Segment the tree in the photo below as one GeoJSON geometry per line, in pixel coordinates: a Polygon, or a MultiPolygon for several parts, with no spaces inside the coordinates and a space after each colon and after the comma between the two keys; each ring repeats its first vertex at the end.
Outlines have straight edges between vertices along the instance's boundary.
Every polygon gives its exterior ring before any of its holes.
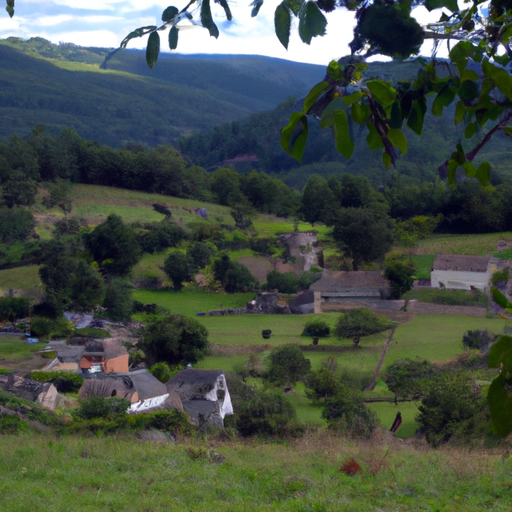
{"type": "Polygon", "coordinates": [[[133,304],[134,302],[132,297],[133,285],[128,280],[121,278],[112,278],[106,286],[105,297],[103,305],[107,310],[108,318],[115,321],[121,321],[128,320],[133,311],[133,304]]]}
{"type": "Polygon", "coordinates": [[[367,336],[373,334],[379,333],[392,327],[392,322],[387,317],[383,316],[377,315],[367,308],[356,308],[348,311],[339,317],[334,333],[338,338],[352,338],[355,347],[358,347],[361,337],[367,336]]]}
{"type": "Polygon", "coordinates": [[[347,385],[341,381],[335,394],[327,400],[321,416],[327,421],[329,428],[337,430],[354,437],[359,437],[368,438],[379,424],[378,418],[376,412],[372,409],[366,407],[363,400],[362,392],[347,385]]]}
{"type": "Polygon", "coordinates": [[[327,217],[333,213],[328,210],[333,209],[335,202],[335,196],[324,177],[314,174],[310,176],[306,185],[302,191],[302,202],[301,211],[306,221],[312,225],[316,222],[326,222],[327,217]]]}
{"type": "Polygon", "coordinates": [[[126,276],[134,265],[138,262],[142,254],[134,232],[132,229],[125,225],[120,217],[111,213],[103,223],[99,225],[89,234],[85,238],[85,243],[95,260],[105,272],[117,276],[126,276]]]}
{"type": "Polygon", "coordinates": [[[191,277],[191,273],[186,255],[177,251],[172,251],[166,258],[164,262],[164,270],[168,277],[172,280],[174,289],[179,292],[183,287],[183,281],[188,281],[191,277]]]}
{"type": "Polygon", "coordinates": [[[310,399],[317,400],[321,400],[325,401],[337,394],[342,385],[340,376],[336,372],[325,366],[322,366],[316,370],[309,373],[305,381],[306,389],[306,394],[310,399]]]}
{"type": "Polygon", "coordinates": [[[305,325],[301,336],[308,336],[317,338],[322,337],[329,337],[331,329],[329,325],[325,319],[318,317],[313,317],[308,320],[305,325]]]}
{"type": "Polygon", "coordinates": [[[215,279],[222,284],[226,292],[230,293],[254,291],[257,288],[258,284],[257,280],[253,277],[247,267],[237,262],[232,262],[227,254],[222,254],[221,257],[216,259],[213,263],[213,272],[215,279]]]}
{"type": "Polygon", "coordinates": [[[385,259],[383,269],[383,275],[391,283],[391,299],[398,299],[405,293],[411,289],[414,281],[414,276],[416,271],[414,263],[409,259],[402,255],[394,254],[385,259]]]}
{"type": "Polygon", "coordinates": [[[268,362],[267,379],[277,384],[294,383],[304,379],[310,370],[311,366],[310,360],[305,358],[303,353],[299,346],[294,344],[288,344],[276,348],[272,350],[268,357],[268,362]]]}
{"type": "Polygon", "coordinates": [[[213,244],[209,242],[192,242],[187,249],[187,257],[191,270],[195,272],[205,267],[210,263],[211,259],[217,250],[213,244]]]}
{"type": "Polygon", "coordinates": [[[384,380],[388,387],[395,395],[413,399],[417,399],[425,394],[425,392],[434,373],[433,365],[429,361],[417,359],[413,360],[407,358],[394,361],[385,371],[384,380]]]}
{"type": "Polygon", "coordinates": [[[465,349],[472,349],[482,351],[482,352],[489,348],[489,347],[499,336],[491,333],[487,330],[470,330],[466,332],[463,336],[462,343],[465,349]]]}
{"type": "Polygon", "coordinates": [[[36,224],[34,217],[30,211],[17,208],[10,209],[0,208],[0,242],[5,243],[9,243],[17,240],[22,241],[26,240],[32,231],[36,224]]]}
{"type": "Polygon", "coordinates": [[[390,248],[393,241],[393,233],[390,218],[385,214],[372,208],[343,208],[339,210],[332,234],[335,241],[341,250],[354,261],[352,263],[354,271],[358,269],[362,262],[371,262],[383,257],[390,248]]]}
{"type": "Polygon", "coordinates": [[[467,372],[459,371],[455,372],[445,371],[433,378],[419,408],[419,413],[416,418],[420,426],[421,431],[425,434],[427,442],[433,446],[437,446],[448,441],[455,435],[463,437],[470,435],[477,427],[479,421],[475,421],[475,417],[485,408],[485,400],[481,393],[480,388],[473,384],[467,372]]]}
{"type": "Polygon", "coordinates": [[[180,315],[168,315],[167,317],[150,322],[145,326],[139,346],[146,354],[146,361],[151,365],[160,362],[166,362],[171,365],[195,363],[209,353],[208,330],[196,320],[180,315]]]}

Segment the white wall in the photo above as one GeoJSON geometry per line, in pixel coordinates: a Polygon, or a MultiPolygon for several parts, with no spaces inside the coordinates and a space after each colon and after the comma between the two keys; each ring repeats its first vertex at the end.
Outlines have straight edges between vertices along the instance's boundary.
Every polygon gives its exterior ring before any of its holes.
{"type": "Polygon", "coordinates": [[[431,272],[431,288],[441,288],[440,283],[442,283],[446,289],[459,289],[470,290],[471,286],[483,291],[488,287],[491,272],[482,273],[484,272],[452,271],[445,271],[435,270],[431,272]]]}

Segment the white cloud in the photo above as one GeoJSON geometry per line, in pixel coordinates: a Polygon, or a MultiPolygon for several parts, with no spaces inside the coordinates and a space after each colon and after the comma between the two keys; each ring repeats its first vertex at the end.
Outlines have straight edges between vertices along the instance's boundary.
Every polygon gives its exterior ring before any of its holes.
{"type": "Polygon", "coordinates": [[[32,21],[32,24],[36,26],[49,27],[58,25],[73,20],[73,16],[69,15],[61,14],[63,15],[51,16],[44,16],[32,21]]]}

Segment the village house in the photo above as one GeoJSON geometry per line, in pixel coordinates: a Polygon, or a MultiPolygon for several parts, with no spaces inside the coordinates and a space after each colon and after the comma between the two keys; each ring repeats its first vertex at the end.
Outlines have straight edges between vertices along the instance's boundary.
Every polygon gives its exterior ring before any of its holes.
{"type": "Polygon", "coordinates": [[[309,291],[314,291],[314,313],[321,312],[321,304],[327,302],[352,302],[375,300],[383,300],[389,298],[390,288],[389,282],[382,275],[380,271],[332,271],[324,270],[321,278],[310,286],[309,291]]]}
{"type": "Polygon", "coordinates": [[[108,339],[100,341],[91,341],[86,344],[79,365],[82,372],[95,373],[95,372],[112,373],[112,372],[119,373],[128,372],[129,368],[129,356],[127,350],[115,339],[108,339]]]}
{"type": "Polygon", "coordinates": [[[468,290],[472,289],[476,289],[484,291],[489,285],[489,281],[495,266],[490,255],[482,257],[446,254],[440,253],[437,256],[433,264],[433,269],[431,273],[431,287],[435,288],[458,289],[468,290]]]}
{"type": "Polygon", "coordinates": [[[188,413],[191,423],[200,426],[207,424],[220,428],[224,426],[224,417],[234,413],[224,373],[219,370],[206,370],[186,369],[173,376],[166,384],[167,393],[176,393],[180,396],[184,410],[188,413]]]}
{"type": "MultiPolygon", "coordinates": [[[[147,370],[143,369],[131,372],[121,373],[96,374],[84,380],[79,392],[79,398],[88,398],[97,396],[101,396],[107,398],[114,397],[125,398],[129,400],[131,404],[129,408],[129,412],[141,412],[161,406],[165,403],[169,396],[166,386],[153,376],[147,370]]],[[[182,409],[181,404],[178,400],[174,400],[170,405],[182,409]]]]}

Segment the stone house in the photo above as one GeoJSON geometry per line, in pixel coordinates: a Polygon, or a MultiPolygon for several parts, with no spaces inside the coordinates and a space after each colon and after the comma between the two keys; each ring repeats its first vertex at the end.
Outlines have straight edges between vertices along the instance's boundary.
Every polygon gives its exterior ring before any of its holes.
{"type": "Polygon", "coordinates": [[[314,291],[314,313],[321,312],[321,303],[326,302],[353,302],[372,300],[381,300],[389,298],[390,288],[390,284],[382,275],[380,271],[332,271],[324,270],[321,278],[310,286],[309,291],[314,291]]]}
{"type": "Polygon", "coordinates": [[[181,399],[184,411],[188,413],[191,422],[200,427],[206,423],[219,428],[224,426],[224,417],[234,413],[224,373],[219,370],[206,370],[186,369],[173,376],[166,384],[168,393],[177,393],[181,399]]]}
{"type": "Polygon", "coordinates": [[[86,344],[80,360],[79,366],[82,372],[93,373],[99,372],[108,373],[121,373],[128,372],[129,368],[129,356],[127,351],[116,339],[109,339],[100,341],[91,341],[86,344]]]}
{"type": "Polygon", "coordinates": [[[440,253],[437,256],[433,264],[433,269],[431,273],[431,287],[435,288],[458,289],[468,290],[475,288],[483,291],[488,288],[490,278],[495,267],[490,255],[482,257],[446,254],[440,253]]]}

